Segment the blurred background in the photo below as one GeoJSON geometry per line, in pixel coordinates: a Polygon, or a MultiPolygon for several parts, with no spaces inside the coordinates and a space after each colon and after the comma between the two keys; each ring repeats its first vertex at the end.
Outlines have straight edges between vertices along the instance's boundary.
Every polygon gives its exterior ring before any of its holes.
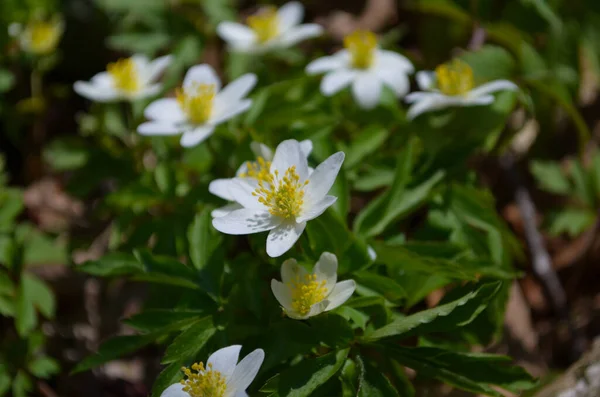
{"type": "MultiPolygon", "coordinates": [[[[118,279],[109,281],[78,272],[76,265],[103,255],[114,242],[114,221],[101,200],[113,191],[115,175],[124,172],[120,157],[89,147],[76,137],[93,137],[99,123],[117,136],[122,128],[122,108],[118,103],[99,114],[90,102],[74,94],[72,87],[76,80],[87,80],[118,58],[137,52],[155,56],[173,52],[176,61],[164,79],[172,88],[189,66],[204,62],[213,65],[226,81],[248,69],[247,58],[227,54],[215,31],[216,24],[224,20],[242,20],[267,2],[220,0],[0,0],[0,228],[0,262],[6,264],[18,257],[27,275],[27,299],[24,304],[1,272],[0,276],[0,394],[55,396],[147,396],[160,369],[160,348],[150,346],[91,371],[69,376],[69,371],[110,335],[134,332],[119,321],[139,310],[148,295],[148,286],[118,279]],[[65,27],[55,49],[41,57],[22,51],[18,33],[33,19],[49,21],[56,17],[65,27]],[[17,312],[26,313],[16,324],[13,318],[17,312]],[[13,378],[14,367],[25,368],[13,378]]],[[[420,69],[430,69],[465,50],[477,50],[490,43],[495,46],[481,62],[488,78],[509,77],[523,88],[522,105],[511,115],[512,135],[498,137],[491,150],[469,156],[467,164],[493,192],[498,210],[527,251],[517,264],[524,276],[513,284],[506,311],[504,336],[490,347],[490,351],[508,354],[544,382],[572,382],[573,372],[564,373],[572,364],[600,358],[593,342],[600,332],[600,211],[600,155],[596,147],[600,128],[600,2],[596,0],[307,0],[305,21],[320,23],[328,35],[277,56],[271,69],[260,72],[274,80],[306,65],[306,53],[327,54],[341,47],[342,37],[359,28],[380,33],[383,45],[401,50],[420,69]]],[[[423,381],[418,395],[465,395],[423,381]]],[[[434,306],[442,294],[432,292],[423,304],[434,306]]]]}

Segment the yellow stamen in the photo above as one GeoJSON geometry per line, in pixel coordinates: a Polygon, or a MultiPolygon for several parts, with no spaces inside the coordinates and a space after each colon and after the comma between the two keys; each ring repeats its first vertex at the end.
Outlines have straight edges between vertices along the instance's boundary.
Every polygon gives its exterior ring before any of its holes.
{"type": "Polygon", "coordinates": [[[59,18],[49,21],[32,21],[28,24],[24,33],[28,38],[28,50],[37,54],[46,54],[54,51],[58,44],[62,33],[62,24],[59,18]]]}
{"type": "Polygon", "coordinates": [[[247,18],[247,24],[255,33],[259,42],[264,43],[276,37],[279,33],[278,21],[277,11],[275,7],[264,7],[260,12],[247,18]]]}
{"type": "Polygon", "coordinates": [[[214,84],[197,84],[188,89],[188,94],[182,89],[176,89],[176,98],[181,108],[186,114],[191,122],[195,124],[202,124],[208,121],[212,114],[214,98],[216,93],[214,84]]]}
{"type": "Polygon", "coordinates": [[[266,206],[272,215],[281,217],[285,219],[293,219],[300,214],[304,204],[304,188],[308,184],[308,180],[301,182],[294,165],[285,171],[285,175],[280,180],[278,171],[271,173],[264,168],[254,174],[259,186],[251,195],[258,197],[258,201],[266,206]]]}
{"type": "Polygon", "coordinates": [[[292,308],[299,314],[304,316],[310,312],[311,306],[325,299],[327,295],[326,280],[317,281],[317,276],[314,274],[307,274],[302,281],[298,275],[298,278],[287,285],[291,288],[292,302],[292,308]]]}
{"type": "Polygon", "coordinates": [[[344,45],[351,55],[351,62],[353,67],[359,69],[367,69],[372,65],[377,45],[377,38],[375,34],[369,31],[358,30],[344,38],[344,45]]]}
{"type": "Polygon", "coordinates": [[[137,67],[132,58],[126,58],[124,59],[120,59],[116,62],[108,64],[107,71],[111,76],[113,80],[115,88],[123,92],[131,94],[137,92],[140,88],[140,84],[137,67]]]}
{"type": "Polygon", "coordinates": [[[463,95],[467,93],[474,88],[474,81],[473,72],[470,66],[462,60],[456,59],[446,64],[443,64],[437,67],[435,71],[438,89],[444,94],[452,96],[463,95]]]}
{"type": "Polygon", "coordinates": [[[253,162],[249,161],[246,163],[247,167],[247,171],[239,176],[241,177],[254,178],[260,180],[264,180],[268,176],[271,164],[271,161],[266,161],[263,157],[259,156],[256,161],[253,162]]]}
{"type": "Polygon", "coordinates": [[[187,379],[179,381],[184,386],[183,391],[188,393],[192,397],[224,397],[227,390],[226,379],[220,372],[212,369],[212,364],[208,364],[208,369],[205,368],[203,362],[195,363],[189,368],[182,368],[182,370],[187,378],[187,379]]]}

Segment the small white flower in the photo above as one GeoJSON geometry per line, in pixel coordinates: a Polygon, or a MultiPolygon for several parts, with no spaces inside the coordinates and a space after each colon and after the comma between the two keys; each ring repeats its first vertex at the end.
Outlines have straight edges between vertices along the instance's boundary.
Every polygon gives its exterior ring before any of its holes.
{"type": "Polygon", "coordinates": [[[183,370],[187,378],[170,386],[162,392],[161,397],[247,397],[246,390],[255,378],[264,360],[264,350],[256,349],[245,357],[238,363],[239,352],[242,346],[237,344],[215,351],[208,359],[206,367],[201,363],[195,363],[190,367],[183,370]]]}
{"type": "Polygon", "coordinates": [[[271,289],[287,316],[294,319],[305,319],[336,308],[348,300],[355,290],[357,284],[352,280],[347,280],[337,283],[337,271],[338,265],[336,255],[324,251],[315,266],[312,273],[308,273],[303,267],[298,265],[295,259],[288,259],[282,264],[281,271],[282,282],[274,279],[271,282],[271,289]]]}
{"type": "MultiPolygon", "coordinates": [[[[256,179],[256,177],[263,169],[269,170],[273,156],[273,151],[267,146],[261,143],[251,142],[250,146],[257,159],[252,162],[245,162],[240,166],[236,172],[236,177],[256,179]]],[[[233,195],[228,191],[232,183],[235,184],[234,178],[214,179],[209,185],[209,192],[228,201],[234,201],[233,195]]],[[[240,204],[234,202],[214,210],[211,212],[212,218],[223,216],[235,210],[243,208],[240,204]]],[[[309,139],[299,142],[302,151],[307,159],[312,150],[312,143],[309,139]]],[[[313,171],[309,166],[309,174],[313,171]]]]}
{"type": "Polygon", "coordinates": [[[260,53],[275,49],[288,48],[303,40],[321,35],[324,29],[318,24],[300,24],[303,18],[304,12],[303,6],[298,2],[293,1],[284,5],[279,9],[272,7],[264,7],[258,13],[247,18],[247,26],[242,24],[228,21],[220,23],[217,27],[217,33],[230,47],[233,51],[249,53],[260,53]]]}
{"type": "Polygon", "coordinates": [[[517,90],[518,88],[515,84],[507,80],[498,80],[486,83],[476,88],[474,86],[474,79],[472,70],[468,64],[458,59],[456,59],[449,63],[438,66],[435,71],[426,71],[418,72],[416,76],[417,82],[421,91],[412,93],[406,96],[406,101],[412,104],[407,113],[408,119],[414,119],[420,114],[454,106],[467,106],[488,105],[494,102],[494,97],[491,93],[504,90],[517,90]]]}
{"type": "Polygon", "coordinates": [[[180,142],[183,147],[192,147],[202,142],[212,134],[216,126],[249,109],[253,100],[244,98],[256,83],[257,79],[254,74],[246,74],[235,80],[221,90],[221,82],[212,67],[206,64],[201,64],[189,69],[184,79],[182,88],[177,90],[176,98],[165,98],[154,101],[145,109],[144,116],[151,120],[141,124],[138,128],[138,133],[145,135],[182,135],[180,142]]]}
{"type": "Polygon", "coordinates": [[[121,59],[116,62],[108,64],[106,71],[96,74],[89,82],[79,81],[75,82],[74,89],[78,94],[88,99],[98,102],[109,102],[119,100],[135,100],[154,96],[160,92],[163,85],[155,82],[170,64],[172,56],[164,56],[151,61],[143,55],[134,55],[129,58],[121,59]]]}
{"type": "Polygon", "coordinates": [[[64,21],[60,16],[55,16],[48,20],[44,20],[34,19],[28,22],[25,27],[17,23],[12,23],[9,27],[9,34],[18,39],[19,45],[22,50],[37,55],[45,55],[54,51],[58,45],[64,31],[64,21]]]}
{"type": "Polygon", "coordinates": [[[244,207],[212,220],[213,226],[218,230],[226,234],[241,235],[269,231],[266,248],[268,256],[277,257],[288,251],[298,239],[304,230],[307,222],[319,216],[336,201],[337,197],[327,195],[335,180],[344,159],[344,152],[338,152],[329,157],[310,174],[305,154],[296,140],[285,140],[278,146],[269,169],[262,169],[255,179],[245,178],[235,178],[229,189],[232,199],[244,207]]]}
{"type": "Polygon", "coordinates": [[[362,108],[369,109],[374,107],[379,103],[382,89],[384,85],[390,88],[398,98],[404,97],[409,92],[410,86],[408,77],[414,70],[412,63],[405,57],[396,52],[379,49],[376,36],[373,32],[357,30],[344,39],[345,49],[339,51],[333,55],[320,58],[313,61],[306,68],[307,74],[316,74],[326,72],[320,87],[322,93],[326,96],[331,96],[352,83],[352,93],[355,100],[362,108]]]}

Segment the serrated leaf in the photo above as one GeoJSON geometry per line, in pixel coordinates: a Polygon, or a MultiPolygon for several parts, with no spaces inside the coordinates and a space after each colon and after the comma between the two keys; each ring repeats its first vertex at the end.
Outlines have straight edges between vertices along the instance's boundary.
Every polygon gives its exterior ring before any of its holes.
{"type": "Polygon", "coordinates": [[[422,311],[406,317],[398,319],[389,324],[370,333],[365,336],[365,340],[370,341],[391,337],[400,338],[405,338],[412,335],[421,335],[434,332],[448,332],[458,327],[468,324],[472,321],[487,307],[487,303],[497,294],[501,286],[500,282],[482,284],[480,287],[458,299],[443,305],[427,310],[422,311]]]}
{"type": "Polygon", "coordinates": [[[360,371],[357,397],[400,397],[397,391],[390,382],[389,380],[381,371],[374,368],[368,364],[365,364],[361,357],[357,355],[356,360],[360,371]]]}
{"type": "Polygon", "coordinates": [[[28,363],[28,368],[31,373],[37,377],[46,379],[60,371],[60,367],[58,362],[54,359],[50,357],[46,356],[42,356],[36,358],[32,361],[28,363]]]}
{"type": "Polygon", "coordinates": [[[106,277],[128,275],[139,273],[144,271],[144,267],[133,255],[124,253],[112,252],[96,260],[86,262],[76,267],[77,270],[96,276],[106,277]]]}
{"type": "Polygon", "coordinates": [[[169,365],[163,369],[154,382],[152,389],[152,397],[160,397],[162,393],[166,388],[180,380],[182,377],[181,367],[184,365],[184,361],[180,361],[178,362],[174,362],[169,365]]]}
{"type": "Polygon", "coordinates": [[[195,356],[198,352],[214,334],[216,330],[213,325],[212,317],[208,316],[199,320],[179,335],[167,348],[164,356],[161,362],[163,364],[167,364],[178,361],[188,359],[195,356]]]}
{"type": "Polygon", "coordinates": [[[198,321],[203,312],[195,310],[186,310],[182,311],[171,309],[151,309],[134,315],[127,319],[123,320],[124,323],[137,330],[144,333],[154,332],[177,323],[181,324],[182,328],[195,322],[198,321]]]}
{"type": "Polygon", "coordinates": [[[55,299],[53,293],[45,283],[31,274],[24,274],[23,281],[29,298],[33,304],[44,317],[49,318],[54,317],[55,309],[55,299]]]}

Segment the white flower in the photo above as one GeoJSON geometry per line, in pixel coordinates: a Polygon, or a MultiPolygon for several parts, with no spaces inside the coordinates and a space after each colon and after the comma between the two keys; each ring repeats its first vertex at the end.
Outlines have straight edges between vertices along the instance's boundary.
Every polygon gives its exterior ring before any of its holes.
{"type": "Polygon", "coordinates": [[[154,101],[145,109],[144,116],[151,120],[141,124],[138,128],[138,133],[145,135],[174,135],[183,134],[180,141],[181,145],[185,147],[192,147],[203,141],[212,134],[216,126],[249,109],[253,101],[244,97],[256,85],[257,77],[253,74],[246,74],[235,80],[221,90],[221,82],[212,67],[206,64],[194,66],[188,70],[184,79],[182,88],[177,90],[176,98],[165,98],[154,101]]]}
{"type": "Polygon", "coordinates": [[[151,61],[143,55],[138,54],[129,58],[121,59],[116,62],[108,64],[106,71],[96,74],[89,82],[79,81],[75,82],[74,89],[78,94],[84,97],[97,102],[109,102],[119,100],[135,100],[153,96],[160,92],[163,84],[154,83],[169,65],[172,59],[172,56],[164,56],[151,61]]]}
{"type": "Polygon", "coordinates": [[[218,35],[227,42],[231,49],[238,52],[255,53],[260,53],[275,49],[286,48],[306,39],[321,35],[323,31],[322,26],[315,24],[300,24],[303,18],[304,10],[300,3],[294,1],[284,5],[278,10],[273,7],[264,7],[258,13],[247,18],[247,26],[242,24],[228,21],[219,23],[217,30],[218,35]]]}
{"type": "Polygon", "coordinates": [[[267,254],[272,257],[277,257],[289,250],[298,239],[304,230],[307,222],[319,216],[336,201],[336,197],[327,195],[335,180],[344,159],[344,152],[335,153],[318,166],[310,175],[306,158],[297,140],[285,140],[278,146],[269,169],[262,169],[255,179],[245,178],[235,178],[234,183],[229,188],[232,199],[244,207],[212,221],[214,228],[226,234],[239,235],[270,231],[267,240],[267,254]]]}
{"type": "Polygon", "coordinates": [[[352,83],[352,93],[355,100],[362,108],[369,109],[374,107],[379,103],[382,89],[384,85],[390,88],[399,99],[409,93],[410,85],[408,77],[414,70],[412,63],[405,57],[396,52],[378,49],[376,35],[371,32],[358,30],[346,37],[344,41],[345,49],[339,51],[333,55],[320,58],[313,61],[305,68],[308,74],[326,73],[321,83],[320,90],[326,96],[331,96],[352,83]]]}
{"type": "Polygon", "coordinates": [[[206,367],[201,363],[193,364],[190,369],[186,368],[183,370],[187,379],[181,381],[170,386],[162,392],[161,397],[248,397],[246,390],[255,378],[264,359],[264,350],[256,349],[245,357],[238,363],[239,352],[242,346],[237,344],[215,351],[208,359],[206,367]]]}
{"type": "Polygon", "coordinates": [[[429,112],[453,106],[466,106],[487,105],[493,103],[494,97],[491,93],[503,90],[515,90],[519,88],[513,83],[506,80],[498,80],[487,83],[475,88],[472,70],[468,64],[458,59],[456,59],[449,63],[438,66],[434,72],[428,71],[418,72],[416,76],[417,82],[421,91],[412,93],[406,96],[406,101],[412,104],[407,113],[408,119],[413,119],[422,113],[429,112]]]}
{"type": "Polygon", "coordinates": [[[22,50],[33,54],[40,55],[48,54],[54,51],[58,45],[64,31],[64,21],[59,16],[55,16],[48,20],[44,20],[34,19],[28,22],[25,27],[18,23],[13,23],[9,25],[9,34],[18,39],[19,45],[22,50]]]}
{"type": "MultiPolygon", "coordinates": [[[[256,179],[256,176],[264,169],[268,170],[271,164],[273,157],[273,151],[267,146],[261,143],[251,142],[250,146],[257,159],[252,162],[245,162],[240,166],[236,172],[236,177],[243,178],[249,178],[256,179]]],[[[240,204],[234,202],[234,198],[229,191],[231,184],[235,184],[235,178],[229,178],[225,179],[217,179],[212,181],[209,185],[209,192],[228,201],[233,202],[223,207],[216,209],[211,212],[212,217],[218,217],[226,215],[235,210],[243,208],[240,204]]],[[[309,139],[299,142],[303,154],[308,158],[312,150],[312,143],[309,139]]],[[[309,174],[313,171],[309,166],[309,174]]]]}
{"type": "Polygon", "coordinates": [[[355,290],[357,284],[352,280],[347,280],[337,283],[337,269],[338,265],[336,255],[324,251],[315,266],[312,273],[308,273],[303,267],[298,265],[295,259],[288,259],[282,264],[281,271],[282,282],[274,279],[271,282],[271,289],[287,316],[294,319],[305,319],[336,308],[348,300],[355,290]]]}

